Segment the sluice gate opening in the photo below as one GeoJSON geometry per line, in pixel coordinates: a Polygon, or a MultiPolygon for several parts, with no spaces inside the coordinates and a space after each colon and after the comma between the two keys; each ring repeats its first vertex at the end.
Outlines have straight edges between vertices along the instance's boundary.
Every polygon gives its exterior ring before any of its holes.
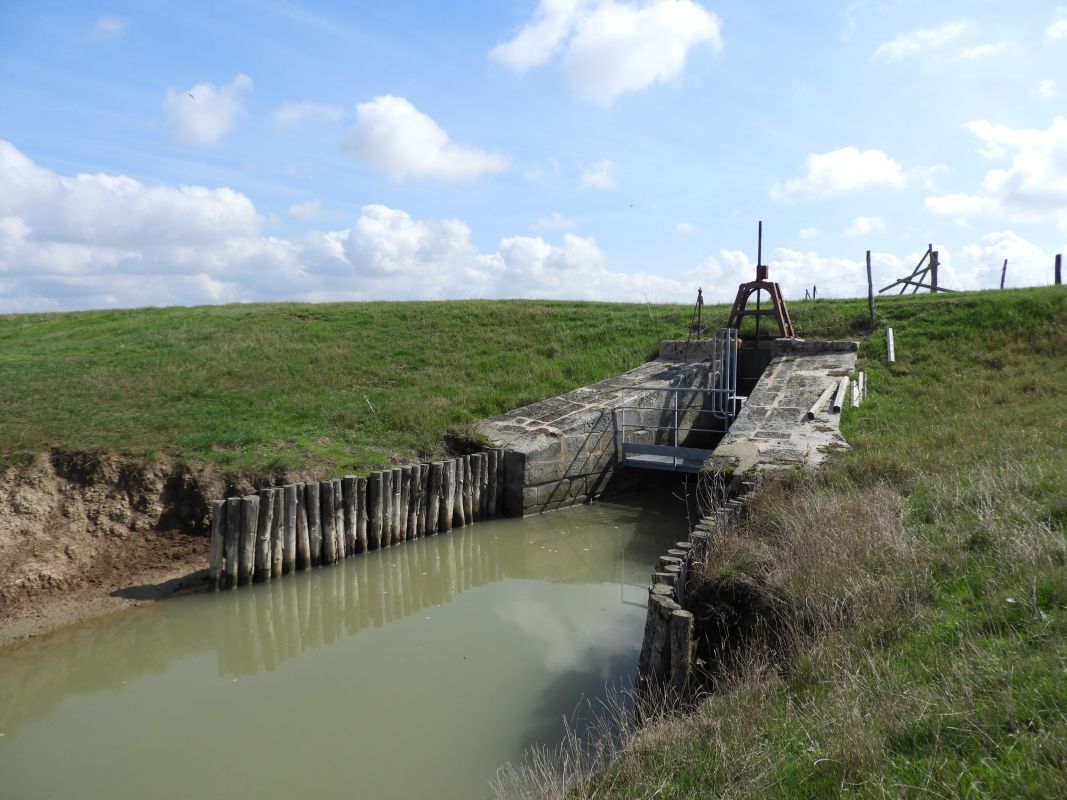
{"type": "Polygon", "coordinates": [[[691,473],[699,472],[704,462],[727,431],[745,398],[738,394],[738,367],[739,335],[736,329],[724,328],[711,341],[711,355],[706,375],[699,377],[695,386],[665,386],[635,385],[627,388],[633,391],[615,410],[621,466],[691,473]]]}

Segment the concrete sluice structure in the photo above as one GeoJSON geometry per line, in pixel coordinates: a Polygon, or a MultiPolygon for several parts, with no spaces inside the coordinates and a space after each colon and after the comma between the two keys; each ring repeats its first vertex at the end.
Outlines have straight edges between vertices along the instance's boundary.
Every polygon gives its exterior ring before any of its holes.
{"type": "Polygon", "coordinates": [[[722,355],[714,340],[662,342],[658,358],[623,374],[483,420],[477,427],[495,446],[503,449],[505,464],[504,508],[509,516],[529,515],[579,504],[601,495],[631,490],[641,483],[643,470],[622,470],[623,426],[620,410],[629,407],[627,427],[647,445],[667,445],[672,431],[684,430],[687,438],[699,440],[673,443],[706,448],[708,453],[722,434],[707,433],[708,425],[700,422],[708,415],[704,397],[715,392],[717,376],[722,372],[722,355]],[[690,390],[696,390],[679,410],[663,399],[690,390]]]}

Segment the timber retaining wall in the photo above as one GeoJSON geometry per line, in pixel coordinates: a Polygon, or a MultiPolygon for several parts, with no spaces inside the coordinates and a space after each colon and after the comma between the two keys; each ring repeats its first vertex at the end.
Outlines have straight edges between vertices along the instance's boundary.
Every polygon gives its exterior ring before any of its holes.
{"type": "Polygon", "coordinates": [[[505,461],[502,450],[496,448],[455,458],[376,471],[365,477],[355,476],[262,489],[256,494],[213,502],[209,567],[209,578],[213,589],[230,588],[260,582],[425,536],[446,532],[476,521],[498,517],[504,513],[505,461]]]}

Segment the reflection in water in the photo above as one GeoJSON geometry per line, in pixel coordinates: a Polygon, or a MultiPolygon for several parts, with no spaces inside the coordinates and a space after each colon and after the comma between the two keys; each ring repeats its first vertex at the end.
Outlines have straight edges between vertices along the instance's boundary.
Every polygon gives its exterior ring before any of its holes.
{"type": "Polygon", "coordinates": [[[423,539],[238,592],[187,597],[0,653],[0,785],[17,787],[14,797],[177,797],[210,785],[221,795],[279,797],[313,788],[348,787],[347,797],[478,797],[496,766],[535,741],[551,741],[581,694],[596,695],[606,682],[630,679],[640,638],[649,565],[683,527],[668,499],[668,508],[617,504],[590,506],[524,520],[497,520],[423,539]],[[406,767],[412,752],[424,753],[421,770],[406,767]]]}

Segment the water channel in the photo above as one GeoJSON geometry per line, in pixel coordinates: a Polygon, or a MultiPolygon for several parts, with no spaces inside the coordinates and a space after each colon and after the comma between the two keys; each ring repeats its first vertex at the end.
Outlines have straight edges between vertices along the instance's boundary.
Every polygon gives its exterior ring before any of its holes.
{"type": "Polygon", "coordinates": [[[557,743],[580,698],[598,699],[609,685],[631,684],[643,628],[648,577],[655,558],[684,533],[684,506],[665,489],[652,496],[634,496],[528,518],[491,521],[346,560],[341,564],[230,592],[187,596],[0,652],[0,797],[14,800],[220,798],[269,800],[307,796],[367,800],[430,798],[468,800],[490,796],[488,782],[499,766],[531,745],[557,743]]]}

